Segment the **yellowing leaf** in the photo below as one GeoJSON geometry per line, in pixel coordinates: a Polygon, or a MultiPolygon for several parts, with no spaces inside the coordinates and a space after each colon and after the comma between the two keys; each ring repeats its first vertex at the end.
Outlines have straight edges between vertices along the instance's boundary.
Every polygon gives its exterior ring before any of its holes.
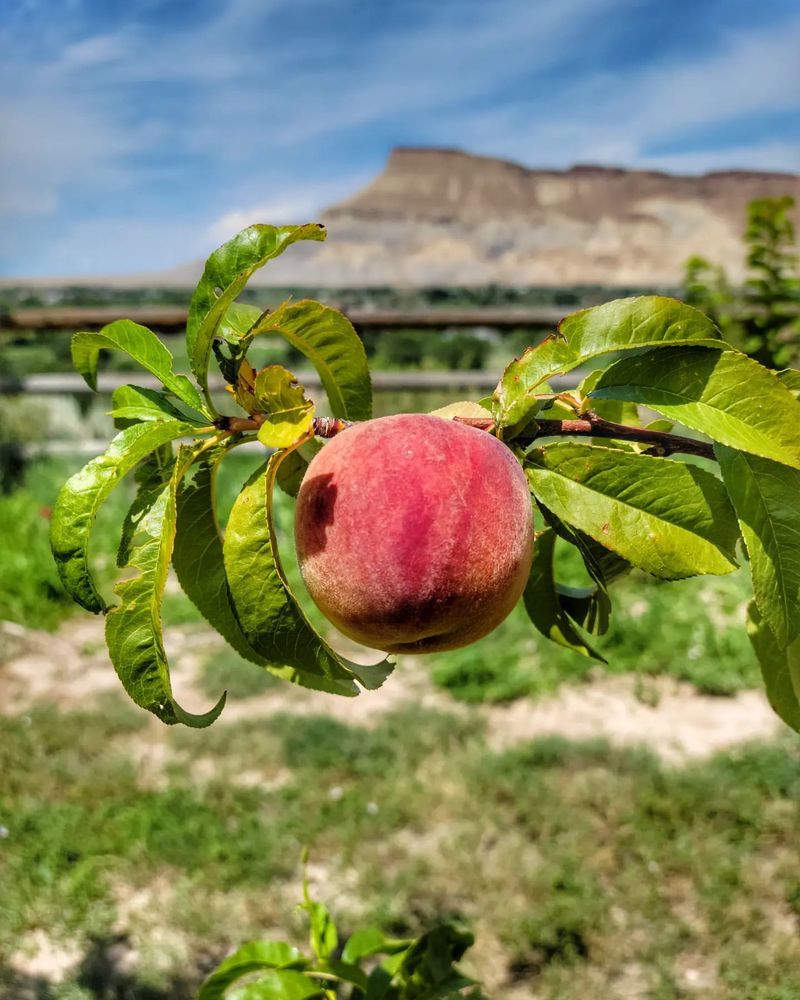
{"type": "Polygon", "coordinates": [[[305,398],[305,391],[290,372],[281,366],[271,365],[259,371],[256,378],[254,392],[257,410],[266,414],[266,420],[259,429],[258,438],[265,446],[278,449],[288,447],[309,433],[313,424],[314,404],[305,398]]]}
{"type": "Polygon", "coordinates": [[[257,408],[255,387],[257,372],[247,360],[243,359],[238,366],[235,385],[230,388],[238,404],[248,413],[254,412],[257,408]]]}
{"type": "Polygon", "coordinates": [[[457,401],[431,411],[431,415],[438,416],[447,419],[451,419],[457,417],[473,419],[491,419],[492,413],[479,403],[471,401],[457,401]]]}

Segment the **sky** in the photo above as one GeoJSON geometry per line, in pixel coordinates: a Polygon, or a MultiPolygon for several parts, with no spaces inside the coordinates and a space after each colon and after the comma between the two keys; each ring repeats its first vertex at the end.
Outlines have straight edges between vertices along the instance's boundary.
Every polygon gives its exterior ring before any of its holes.
{"type": "Polygon", "coordinates": [[[692,173],[737,168],[800,171],[800,6],[793,0],[276,0],[0,0],[0,276],[121,274],[156,271],[202,256],[250,222],[312,222],[320,209],[353,193],[379,173],[394,145],[446,146],[510,159],[532,167],[566,167],[578,162],[692,173]]]}

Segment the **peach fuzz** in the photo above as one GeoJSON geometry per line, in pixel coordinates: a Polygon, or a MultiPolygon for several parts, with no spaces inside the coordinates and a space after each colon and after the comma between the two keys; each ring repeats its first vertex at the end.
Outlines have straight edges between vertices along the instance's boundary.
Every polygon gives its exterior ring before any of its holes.
{"type": "Polygon", "coordinates": [[[311,461],[297,496],[295,537],[300,568],[309,594],[328,619],[349,637],[369,647],[396,653],[422,653],[458,648],[484,637],[503,621],[523,593],[534,554],[532,504],[525,475],[509,448],[486,432],[433,415],[403,414],[356,424],[335,436],[311,461]]]}

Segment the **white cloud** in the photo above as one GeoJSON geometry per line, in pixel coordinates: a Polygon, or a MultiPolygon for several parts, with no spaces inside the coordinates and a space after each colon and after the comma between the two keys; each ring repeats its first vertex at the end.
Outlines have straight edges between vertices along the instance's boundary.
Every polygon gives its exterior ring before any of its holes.
{"type": "Polygon", "coordinates": [[[51,214],[58,208],[64,191],[71,185],[81,184],[98,189],[121,189],[134,181],[134,172],[125,160],[142,146],[143,134],[141,130],[126,130],[96,114],[67,95],[54,94],[44,98],[40,95],[32,95],[6,104],[0,126],[0,213],[16,216],[51,214]]]}
{"type": "Polygon", "coordinates": [[[800,18],[791,24],[755,32],[729,33],[715,51],[682,59],[674,58],[621,73],[595,73],[566,84],[544,102],[531,102],[524,94],[500,110],[466,111],[453,116],[444,125],[445,142],[467,134],[471,150],[514,158],[529,165],[563,167],[579,162],[694,172],[725,168],[800,170],[797,144],[789,141],[755,139],[750,143],[740,141],[730,146],[702,140],[703,128],[716,130],[737,118],[794,110],[800,86],[800,60],[796,59],[800,37],[800,18]],[[659,153],[651,152],[658,145],[674,151],[659,153]],[[689,148],[681,153],[681,141],[689,148]]]}
{"type": "Polygon", "coordinates": [[[273,198],[242,207],[230,209],[212,223],[206,231],[210,245],[216,245],[229,239],[238,231],[256,222],[263,222],[276,225],[293,224],[317,221],[320,211],[354,193],[371,178],[361,172],[330,181],[283,188],[273,198]]]}
{"type": "Polygon", "coordinates": [[[103,34],[91,36],[69,45],[64,49],[61,61],[62,68],[92,67],[118,59],[124,55],[126,48],[126,43],[123,33],[116,34],[103,34]]]}

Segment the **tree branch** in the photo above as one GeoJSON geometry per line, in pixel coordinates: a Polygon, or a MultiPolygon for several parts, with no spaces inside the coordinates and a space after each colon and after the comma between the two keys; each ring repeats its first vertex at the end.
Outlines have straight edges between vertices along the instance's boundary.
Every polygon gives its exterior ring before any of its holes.
{"type": "MultiPolygon", "coordinates": [[[[713,446],[704,442],[667,432],[629,426],[605,420],[589,410],[581,419],[555,420],[537,419],[532,433],[521,436],[518,440],[529,443],[541,438],[565,436],[593,437],[620,440],[649,445],[648,453],[667,456],[676,453],[691,454],[711,460],[715,459],[713,446]]],[[[493,429],[493,421],[489,418],[456,418],[457,421],[487,431],[493,429]]]]}
{"type": "MultiPolygon", "coordinates": [[[[667,432],[629,426],[605,420],[591,411],[584,414],[583,418],[563,420],[536,420],[534,431],[519,438],[520,442],[529,443],[542,438],[561,437],[591,437],[619,440],[648,445],[647,453],[664,456],[680,453],[693,455],[715,461],[713,446],[704,442],[667,432]]],[[[235,433],[257,430],[266,419],[264,414],[256,413],[247,418],[221,417],[214,424],[219,430],[235,433]]],[[[331,438],[351,425],[350,421],[328,417],[315,417],[314,422],[314,435],[324,438],[331,438]]],[[[490,431],[495,427],[491,418],[477,418],[455,417],[455,421],[481,430],[490,431]]]]}

